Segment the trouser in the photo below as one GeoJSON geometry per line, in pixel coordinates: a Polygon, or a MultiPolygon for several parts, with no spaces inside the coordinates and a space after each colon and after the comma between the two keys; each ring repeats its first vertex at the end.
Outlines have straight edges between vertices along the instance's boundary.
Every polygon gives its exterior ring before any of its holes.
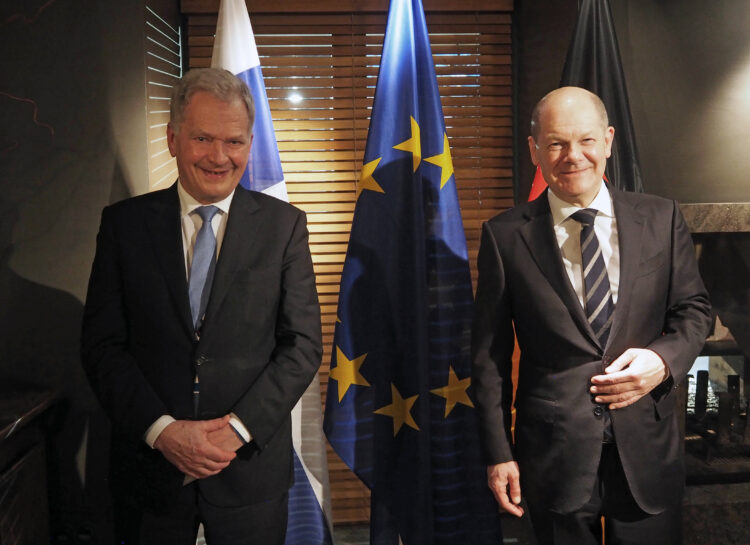
{"type": "Polygon", "coordinates": [[[285,540],[288,508],[288,494],[273,500],[237,507],[222,507],[211,504],[200,494],[198,483],[194,482],[182,488],[181,493],[175,505],[168,513],[159,515],[140,511],[136,508],[116,506],[116,521],[117,543],[127,545],[195,545],[199,524],[203,524],[207,545],[283,545],[285,540]]]}
{"type": "Polygon", "coordinates": [[[578,511],[561,515],[528,503],[531,519],[539,545],[601,545],[603,532],[605,545],[680,545],[682,541],[682,495],[677,493],[673,505],[659,514],[651,515],[640,509],[630,491],[615,444],[604,444],[596,481],[590,500],[578,511]],[[601,520],[604,516],[604,528],[601,520]]]}

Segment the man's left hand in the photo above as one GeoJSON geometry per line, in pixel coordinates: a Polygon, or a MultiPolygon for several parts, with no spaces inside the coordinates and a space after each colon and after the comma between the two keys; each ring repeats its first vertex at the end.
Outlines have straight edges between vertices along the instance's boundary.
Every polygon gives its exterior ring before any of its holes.
{"type": "Polygon", "coordinates": [[[610,364],[605,370],[605,374],[592,377],[591,393],[596,395],[595,399],[596,403],[607,403],[609,409],[618,409],[631,405],[650,392],[668,377],[668,368],[660,356],[651,350],[631,348],[627,350],[610,364]]]}

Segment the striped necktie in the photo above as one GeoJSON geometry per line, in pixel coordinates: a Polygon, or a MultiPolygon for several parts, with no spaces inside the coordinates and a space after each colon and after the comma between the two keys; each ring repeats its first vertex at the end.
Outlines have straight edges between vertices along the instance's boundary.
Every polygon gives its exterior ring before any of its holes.
{"type": "Polygon", "coordinates": [[[606,344],[610,331],[615,306],[611,295],[609,279],[599,243],[594,230],[594,221],[597,214],[596,209],[586,208],[573,213],[570,217],[582,224],[580,240],[584,281],[584,299],[586,316],[603,348],[606,344]]]}

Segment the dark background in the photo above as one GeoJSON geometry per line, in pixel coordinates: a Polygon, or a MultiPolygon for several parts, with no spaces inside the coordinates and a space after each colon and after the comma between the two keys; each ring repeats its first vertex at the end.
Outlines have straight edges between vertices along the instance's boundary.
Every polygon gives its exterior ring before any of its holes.
{"type": "MultiPolygon", "coordinates": [[[[94,521],[106,520],[109,507],[106,485],[108,425],[89,389],[79,362],[80,322],[101,210],[106,204],[147,190],[143,2],[104,0],[1,0],[0,11],[0,187],[0,383],[4,385],[28,383],[57,390],[60,399],[50,421],[52,431],[48,446],[51,523],[54,537],[66,543],[108,533],[107,525],[97,528],[94,521]]],[[[177,2],[156,0],[149,5],[161,4],[177,13],[177,2]]]]}
{"type": "MultiPolygon", "coordinates": [[[[49,457],[53,529],[59,533],[91,532],[105,534],[107,529],[89,528],[109,507],[106,498],[107,426],[80,370],[78,347],[82,309],[101,209],[109,203],[148,190],[144,66],[144,5],[142,1],[100,0],[2,0],[0,8],[0,160],[0,382],[29,382],[58,389],[61,401],[54,415],[49,457]]],[[[611,0],[627,84],[646,191],[688,202],[748,201],[750,158],[743,132],[750,113],[750,4],[745,0],[640,0],[611,0]]],[[[526,199],[533,175],[526,144],[528,120],[532,104],[558,84],[576,16],[577,0],[518,0],[515,13],[516,157],[517,200],[526,199]]],[[[176,19],[179,6],[177,0],[152,0],[149,6],[176,19]]]]}
{"type": "MultiPolygon", "coordinates": [[[[643,176],[645,191],[672,198],[684,203],[707,202],[745,202],[750,200],[750,180],[746,174],[750,168],[750,157],[745,148],[746,125],[750,119],[750,40],[748,33],[750,3],[742,0],[717,0],[710,2],[698,0],[610,0],[627,86],[643,176]]],[[[526,140],[531,109],[538,99],[558,86],[577,13],[578,0],[518,0],[516,10],[517,129],[516,140],[518,199],[526,200],[533,176],[526,140]]]]}

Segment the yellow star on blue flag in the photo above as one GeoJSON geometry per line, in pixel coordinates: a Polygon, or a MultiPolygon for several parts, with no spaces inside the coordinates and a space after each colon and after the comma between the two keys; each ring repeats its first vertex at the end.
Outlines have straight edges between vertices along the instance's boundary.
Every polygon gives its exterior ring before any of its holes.
{"type": "Polygon", "coordinates": [[[419,125],[415,119],[410,116],[411,134],[411,138],[392,147],[395,149],[412,153],[413,157],[413,171],[416,172],[421,160],[421,149],[420,130],[419,125]]]}
{"type": "Polygon", "coordinates": [[[442,387],[430,390],[432,393],[445,398],[445,418],[449,415],[457,403],[461,403],[465,405],[473,408],[474,406],[468,395],[467,390],[471,383],[471,376],[461,379],[458,378],[452,366],[449,366],[448,380],[448,384],[442,387]]]}
{"type": "Polygon", "coordinates": [[[440,189],[442,189],[454,173],[454,169],[447,134],[444,134],[444,138],[442,152],[439,154],[425,159],[425,161],[433,164],[441,168],[441,172],[440,189]]]}
{"type": "Polygon", "coordinates": [[[405,424],[418,431],[420,430],[411,413],[411,409],[419,396],[415,395],[405,399],[401,395],[395,385],[391,384],[392,403],[374,411],[377,414],[388,416],[393,419],[393,435],[396,436],[403,425],[405,424]]]}
{"type": "Polygon", "coordinates": [[[382,158],[377,158],[363,165],[363,167],[359,183],[357,186],[357,191],[356,198],[358,199],[363,190],[368,190],[381,193],[385,192],[373,176],[376,169],[382,158]]]}
{"type": "Polygon", "coordinates": [[[351,385],[370,386],[369,382],[360,374],[360,369],[367,355],[366,353],[350,361],[339,347],[336,347],[336,367],[332,367],[330,371],[330,378],[337,382],[338,401],[341,402],[351,385]]]}

